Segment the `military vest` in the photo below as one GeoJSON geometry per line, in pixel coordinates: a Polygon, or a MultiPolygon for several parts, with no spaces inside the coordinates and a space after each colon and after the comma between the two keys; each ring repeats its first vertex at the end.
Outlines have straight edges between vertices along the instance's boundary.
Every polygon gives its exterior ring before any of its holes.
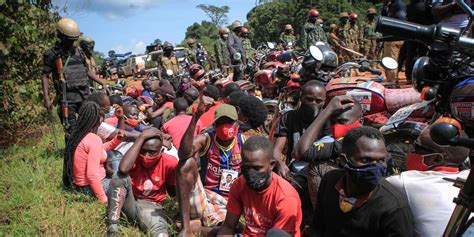
{"type": "Polygon", "coordinates": [[[63,65],[63,72],[67,87],[67,92],[75,89],[81,89],[88,86],[87,65],[85,61],[85,55],[81,49],[75,47],[74,54],[68,54],[70,55],[62,54],[57,55],[61,57],[63,65]]]}

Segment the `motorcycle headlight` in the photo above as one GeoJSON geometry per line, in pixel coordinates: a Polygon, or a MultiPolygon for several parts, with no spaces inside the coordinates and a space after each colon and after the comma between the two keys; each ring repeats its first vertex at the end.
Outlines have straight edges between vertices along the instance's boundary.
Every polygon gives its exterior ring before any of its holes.
{"type": "Polygon", "coordinates": [[[422,91],[424,84],[424,80],[428,79],[426,74],[425,72],[429,63],[430,58],[425,56],[417,59],[414,64],[412,72],[412,79],[413,87],[417,89],[420,93],[422,91]]]}

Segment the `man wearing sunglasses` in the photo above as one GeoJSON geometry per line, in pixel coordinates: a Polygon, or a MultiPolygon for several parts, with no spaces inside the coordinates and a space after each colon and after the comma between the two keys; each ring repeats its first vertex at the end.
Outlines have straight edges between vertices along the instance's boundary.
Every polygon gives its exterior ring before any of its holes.
{"type": "MultiPolygon", "coordinates": [[[[469,175],[469,170],[460,171],[460,167],[469,155],[469,149],[464,147],[444,146],[437,145],[431,138],[430,133],[430,126],[423,130],[418,138],[415,142],[415,150],[409,153],[407,157],[406,164],[407,170],[399,175],[387,178],[388,183],[389,182],[408,197],[408,201],[413,214],[415,229],[417,236],[441,236],[447,224],[455,205],[452,199],[458,195],[459,189],[453,186],[453,181],[459,177],[465,179],[469,175]]],[[[463,133],[462,136],[466,137],[463,133]]]]}
{"type": "Polygon", "coordinates": [[[118,226],[121,212],[125,213],[129,221],[133,223],[137,223],[142,230],[149,233],[152,236],[168,236],[168,226],[163,208],[161,204],[167,198],[167,193],[171,196],[175,196],[175,179],[178,162],[177,158],[163,153],[163,135],[157,128],[150,128],[145,130],[139,135],[134,144],[123,157],[116,176],[111,180],[108,196],[108,203],[106,215],[106,219],[108,226],[107,234],[113,236],[118,232],[118,226]]]}
{"type": "Polygon", "coordinates": [[[386,160],[387,154],[383,136],[376,128],[362,126],[351,130],[345,135],[342,145],[342,155],[346,161],[343,169],[329,171],[322,179],[319,189],[311,236],[404,236],[408,237],[414,235],[413,221],[406,197],[383,178],[387,170],[386,160]]]}

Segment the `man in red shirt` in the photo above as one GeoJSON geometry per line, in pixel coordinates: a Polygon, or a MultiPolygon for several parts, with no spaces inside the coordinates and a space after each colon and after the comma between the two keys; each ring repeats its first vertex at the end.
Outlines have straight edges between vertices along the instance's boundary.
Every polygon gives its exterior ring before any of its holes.
{"type": "MultiPolygon", "coordinates": [[[[175,112],[176,116],[171,119],[163,125],[162,130],[166,133],[171,136],[173,145],[178,149],[183,136],[191,120],[192,116],[185,114],[188,106],[187,100],[181,97],[173,101],[173,105],[175,112]]],[[[196,126],[195,135],[199,134],[202,128],[200,121],[199,120],[196,126]]]]}
{"type": "Polygon", "coordinates": [[[121,212],[124,212],[130,221],[138,224],[142,230],[149,233],[153,236],[168,236],[167,223],[161,204],[166,198],[167,191],[170,196],[175,196],[175,178],[178,162],[175,157],[162,153],[162,134],[157,128],[151,128],[143,131],[136,140],[134,144],[123,157],[116,176],[111,180],[108,196],[107,216],[106,220],[108,225],[107,235],[115,235],[118,231],[118,226],[121,212]]]}
{"type": "Polygon", "coordinates": [[[220,236],[231,236],[236,233],[235,229],[239,222],[240,215],[244,215],[246,221],[246,225],[243,232],[243,236],[268,236],[268,230],[276,231],[275,229],[285,232],[292,236],[300,236],[300,227],[302,220],[301,202],[297,192],[285,179],[272,172],[275,162],[272,156],[273,147],[271,143],[268,139],[261,136],[253,136],[247,140],[242,149],[242,162],[241,167],[243,175],[238,178],[233,184],[231,188],[227,206],[227,214],[223,225],[218,230],[217,234],[220,236]]]}

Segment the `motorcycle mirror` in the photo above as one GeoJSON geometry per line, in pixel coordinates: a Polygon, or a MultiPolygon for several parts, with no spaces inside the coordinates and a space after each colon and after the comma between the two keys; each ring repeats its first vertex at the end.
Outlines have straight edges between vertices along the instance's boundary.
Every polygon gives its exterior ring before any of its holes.
{"type": "Polygon", "coordinates": [[[171,69],[167,69],[166,72],[166,73],[168,76],[172,76],[173,75],[173,71],[171,69]]]}
{"type": "Polygon", "coordinates": [[[381,63],[384,68],[391,70],[393,70],[398,68],[398,64],[396,60],[390,57],[384,57],[383,59],[382,57],[381,63]]]}
{"type": "Polygon", "coordinates": [[[233,59],[236,61],[240,61],[241,59],[241,54],[240,53],[236,53],[233,55],[233,59]]]}
{"type": "Polygon", "coordinates": [[[322,52],[318,47],[314,46],[310,46],[309,50],[311,55],[314,59],[318,61],[322,61],[323,59],[323,54],[322,52]]]}
{"type": "Polygon", "coordinates": [[[268,48],[272,49],[276,48],[275,47],[274,43],[270,42],[267,42],[267,44],[268,48]]]}

